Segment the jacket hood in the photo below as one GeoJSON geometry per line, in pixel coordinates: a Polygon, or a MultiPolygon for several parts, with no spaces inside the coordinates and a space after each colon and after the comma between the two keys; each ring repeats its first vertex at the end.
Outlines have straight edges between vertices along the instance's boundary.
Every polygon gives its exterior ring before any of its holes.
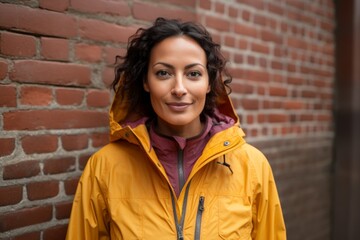
{"type": "MultiPolygon", "coordinates": [[[[144,128],[146,128],[145,123],[148,118],[145,114],[140,113],[134,109],[129,109],[128,99],[125,95],[122,101],[119,92],[121,91],[116,91],[110,110],[109,116],[110,126],[110,141],[113,142],[118,140],[124,138],[128,141],[135,143],[139,143],[137,139],[129,137],[130,132],[138,136],[143,135],[144,128]]],[[[217,102],[215,118],[219,121],[221,121],[226,118],[231,118],[235,125],[240,126],[239,118],[235,111],[234,107],[230,98],[228,94],[223,96],[220,96],[217,102]]],[[[141,136],[144,138],[148,138],[148,136],[141,136]]],[[[149,141],[148,139],[145,140],[149,141]]]]}

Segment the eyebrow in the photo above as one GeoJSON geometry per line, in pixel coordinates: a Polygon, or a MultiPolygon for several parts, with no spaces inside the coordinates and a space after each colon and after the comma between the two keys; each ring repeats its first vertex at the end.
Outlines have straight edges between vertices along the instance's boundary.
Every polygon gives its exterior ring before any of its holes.
{"type": "MultiPolygon", "coordinates": [[[[160,64],[160,65],[164,65],[164,66],[169,68],[174,69],[174,68],[175,67],[170,64],[162,62],[158,62],[154,64],[153,67],[160,64]]],[[[206,68],[206,67],[200,63],[191,63],[193,64],[189,64],[185,66],[185,69],[189,69],[195,66],[199,65],[202,66],[205,70],[206,68]]]]}

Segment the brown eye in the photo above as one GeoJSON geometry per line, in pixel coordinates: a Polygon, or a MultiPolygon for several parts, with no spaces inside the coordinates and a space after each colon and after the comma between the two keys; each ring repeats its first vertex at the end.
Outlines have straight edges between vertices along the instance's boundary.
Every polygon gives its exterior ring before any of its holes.
{"type": "Polygon", "coordinates": [[[202,74],[200,72],[196,71],[192,71],[187,74],[189,78],[194,79],[196,79],[202,76],[202,74]]]}
{"type": "Polygon", "coordinates": [[[158,76],[160,78],[165,79],[163,78],[168,78],[170,75],[171,74],[164,70],[160,70],[156,72],[156,76],[158,76]]]}

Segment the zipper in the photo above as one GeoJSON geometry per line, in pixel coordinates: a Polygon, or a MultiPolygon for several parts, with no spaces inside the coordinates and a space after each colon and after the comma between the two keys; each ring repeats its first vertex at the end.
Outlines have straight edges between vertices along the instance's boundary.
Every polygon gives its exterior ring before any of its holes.
{"type": "Polygon", "coordinates": [[[195,231],[195,235],[194,240],[200,240],[201,224],[202,220],[202,216],[204,209],[204,204],[205,198],[204,196],[200,196],[199,200],[198,209],[196,217],[195,231]]]}
{"type": "Polygon", "coordinates": [[[178,151],[178,157],[177,166],[179,182],[179,192],[181,192],[183,187],[185,183],[184,171],[183,160],[183,151],[184,150],[180,149],[178,151]]]}
{"type": "Polygon", "coordinates": [[[185,217],[189,191],[190,183],[189,183],[186,188],[186,189],[183,202],[182,211],[180,219],[180,222],[177,216],[176,206],[174,194],[172,192],[171,194],[171,198],[172,202],[174,219],[177,232],[177,240],[184,240],[183,229],[185,217]]]}

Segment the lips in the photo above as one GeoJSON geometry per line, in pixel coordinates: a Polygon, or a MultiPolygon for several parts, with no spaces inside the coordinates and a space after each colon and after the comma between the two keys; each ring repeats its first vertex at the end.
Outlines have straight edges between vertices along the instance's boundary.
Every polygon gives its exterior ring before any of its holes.
{"type": "Polygon", "coordinates": [[[167,106],[172,110],[178,112],[186,110],[191,104],[192,103],[176,102],[169,102],[171,103],[167,103],[167,106]]]}

